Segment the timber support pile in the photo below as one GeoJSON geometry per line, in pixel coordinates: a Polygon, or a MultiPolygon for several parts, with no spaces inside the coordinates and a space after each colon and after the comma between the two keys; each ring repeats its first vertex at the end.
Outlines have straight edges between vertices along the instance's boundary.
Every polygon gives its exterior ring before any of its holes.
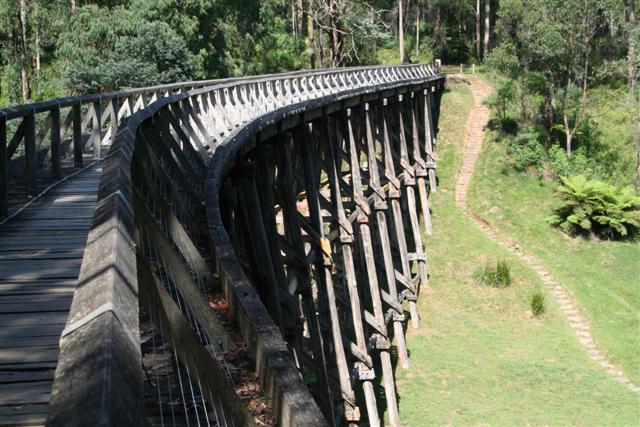
{"type": "MultiPolygon", "coordinates": [[[[431,230],[429,194],[436,190],[435,157],[437,114],[445,80],[436,64],[320,70],[145,88],[0,112],[0,161],[7,165],[19,140],[26,140],[24,165],[27,193],[34,190],[35,151],[50,131],[50,178],[60,178],[60,163],[72,149],[77,163],[84,153],[101,159],[103,172],[74,297],[62,337],[48,415],[49,425],[253,425],[254,417],[240,399],[226,359],[229,354],[245,351],[277,425],[382,425],[385,411],[392,425],[400,425],[394,376],[396,367],[409,368],[409,355],[404,336],[406,326],[420,327],[416,300],[428,284],[428,266],[423,239],[431,230]],[[210,296],[225,294],[234,330],[210,306],[210,296]],[[37,129],[35,115],[46,112],[45,128],[37,129]],[[8,131],[8,119],[20,119],[19,129],[8,131]],[[73,129],[68,150],[64,138],[66,128],[73,129]]],[[[11,178],[5,173],[0,181],[0,215],[9,210],[6,188],[11,178]]]]}
{"type": "MultiPolygon", "coordinates": [[[[314,102],[301,111],[292,106],[248,126],[215,152],[210,164],[207,194],[210,232],[220,264],[219,270],[231,298],[240,307],[245,304],[246,280],[264,303],[288,347],[297,369],[310,381],[316,400],[331,424],[382,424],[377,397],[383,391],[391,425],[400,425],[394,379],[395,364],[408,369],[409,359],[403,333],[407,321],[416,329],[420,324],[416,303],[421,288],[428,285],[427,265],[419,217],[423,218],[427,233],[431,232],[428,194],[436,188],[434,155],[435,135],[434,111],[443,86],[437,81],[314,102]]],[[[248,323],[253,313],[246,313],[248,323]]]]}

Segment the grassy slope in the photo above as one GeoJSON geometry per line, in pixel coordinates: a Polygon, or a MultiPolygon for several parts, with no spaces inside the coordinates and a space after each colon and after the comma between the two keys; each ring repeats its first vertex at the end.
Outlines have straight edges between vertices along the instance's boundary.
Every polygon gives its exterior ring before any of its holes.
{"type": "Polygon", "coordinates": [[[494,142],[487,142],[479,160],[470,193],[471,206],[498,229],[513,238],[527,250],[538,256],[561,284],[565,286],[575,297],[580,308],[592,320],[592,331],[598,344],[607,354],[611,362],[622,367],[629,378],[636,383],[640,383],[640,292],[640,247],[639,243],[603,242],[593,242],[580,238],[570,238],[551,227],[545,221],[556,204],[553,194],[556,185],[524,174],[511,173],[507,176],[500,172],[505,158],[504,147],[494,142]]]}
{"type": "Polygon", "coordinates": [[[540,319],[531,318],[528,307],[528,299],[533,290],[542,286],[533,273],[516,258],[486,238],[482,232],[456,209],[453,200],[455,174],[460,164],[464,128],[472,100],[466,85],[451,83],[443,101],[438,150],[441,191],[431,198],[435,233],[426,239],[430,268],[432,289],[422,295],[420,302],[423,324],[419,331],[408,330],[408,344],[411,351],[411,369],[397,369],[401,417],[408,426],[443,425],[633,425],[640,416],[639,398],[607,376],[604,371],[587,357],[551,300],[547,302],[547,314],[540,319]],[[480,264],[505,258],[511,264],[516,283],[510,288],[499,290],[478,287],[473,282],[472,273],[480,264]]]}

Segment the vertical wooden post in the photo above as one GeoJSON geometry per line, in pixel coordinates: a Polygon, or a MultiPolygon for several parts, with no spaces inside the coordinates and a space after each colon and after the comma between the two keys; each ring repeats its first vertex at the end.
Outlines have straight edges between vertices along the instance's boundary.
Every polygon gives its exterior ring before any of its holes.
{"type": "MultiPolygon", "coordinates": [[[[416,201],[414,187],[416,185],[415,176],[415,167],[411,163],[409,157],[406,134],[406,121],[405,112],[409,100],[408,96],[399,95],[397,107],[398,105],[399,131],[400,135],[399,139],[400,147],[400,162],[404,169],[405,175],[404,183],[403,181],[407,201],[406,205],[408,210],[412,236],[414,241],[414,248],[415,252],[412,255],[418,264],[418,271],[421,285],[427,283],[426,259],[424,255],[421,237],[421,232],[416,207],[416,201]]],[[[416,310],[411,312],[412,325],[416,330],[419,326],[419,316],[417,312],[416,304],[410,301],[410,310],[416,310]]],[[[416,287],[415,296],[417,296],[418,290],[416,287]]]]}
{"type": "Polygon", "coordinates": [[[426,181],[425,177],[428,176],[429,171],[427,162],[429,158],[428,154],[425,149],[426,147],[426,139],[423,139],[425,134],[420,132],[419,128],[420,114],[420,108],[419,97],[422,95],[418,92],[415,92],[411,100],[411,110],[413,145],[413,155],[415,163],[418,165],[416,169],[416,175],[418,194],[420,201],[422,214],[425,225],[426,233],[432,235],[432,225],[428,199],[428,192],[426,186],[426,181]]]}
{"type": "Polygon", "coordinates": [[[378,226],[378,236],[381,248],[388,293],[388,299],[387,303],[391,306],[391,316],[393,324],[394,336],[399,359],[402,366],[408,366],[408,355],[405,341],[403,323],[402,319],[404,315],[401,305],[398,298],[398,293],[396,282],[394,261],[391,250],[391,244],[387,222],[387,217],[386,212],[390,209],[387,201],[380,196],[384,193],[380,186],[380,175],[377,163],[378,150],[376,149],[375,140],[373,136],[373,124],[371,106],[368,105],[365,118],[368,154],[369,162],[370,184],[376,194],[374,204],[374,208],[376,211],[376,222],[378,226]]]}
{"type": "Polygon", "coordinates": [[[61,159],[60,146],[61,140],[60,117],[60,106],[54,106],[51,111],[51,161],[51,169],[50,171],[52,180],[58,180],[61,176],[61,159]]]}
{"type": "Polygon", "coordinates": [[[93,150],[94,158],[98,159],[101,158],[101,146],[102,132],[101,103],[100,99],[94,102],[93,122],[92,137],[93,150]]]}
{"type": "MultiPolygon", "coordinates": [[[[356,270],[352,247],[356,245],[353,233],[348,241],[343,242],[342,248],[343,262],[353,321],[353,328],[356,340],[356,347],[360,354],[368,356],[368,341],[364,331],[363,316],[363,310],[356,277],[356,270]]],[[[375,377],[373,366],[368,366],[360,360],[356,365],[358,378],[362,383],[370,426],[376,426],[380,425],[374,388],[372,381],[375,377]]],[[[333,152],[331,158],[340,173],[342,145],[349,144],[349,134],[347,129],[347,134],[343,134],[344,121],[338,118],[334,133],[335,139],[329,143],[333,146],[333,152]]],[[[359,169],[351,165],[351,187],[354,185],[354,172],[359,175],[359,169]]],[[[352,200],[358,205],[362,203],[361,199],[354,195],[352,187],[352,200]]],[[[364,219],[363,212],[358,211],[359,220],[364,219]]]]}
{"type": "Polygon", "coordinates": [[[25,148],[25,152],[24,156],[25,162],[24,167],[26,194],[30,196],[35,196],[37,193],[37,179],[36,174],[37,164],[36,141],[35,112],[32,113],[24,117],[25,125],[25,132],[24,136],[25,148]]]}
{"type": "Polygon", "coordinates": [[[118,96],[114,96],[110,101],[111,107],[110,120],[111,138],[110,145],[113,144],[118,128],[118,121],[119,101],[118,96]]]}
{"type": "Polygon", "coordinates": [[[259,200],[254,176],[241,176],[238,180],[238,196],[245,227],[252,238],[252,243],[250,247],[254,261],[256,273],[260,283],[256,284],[257,290],[262,293],[261,297],[268,302],[267,308],[276,323],[282,328],[283,323],[280,307],[279,288],[272,262],[271,261],[271,252],[269,247],[267,233],[263,222],[259,200]]]}
{"type": "Polygon", "coordinates": [[[73,134],[74,167],[78,168],[82,168],[83,164],[83,157],[82,134],[82,128],[81,105],[79,101],[72,108],[73,134]]]}
{"type": "MultiPolygon", "coordinates": [[[[295,184],[291,166],[290,148],[288,142],[289,136],[285,134],[275,147],[277,163],[279,170],[279,188],[282,194],[282,207],[285,230],[285,236],[296,253],[304,259],[305,254],[296,204],[296,195],[295,184]]],[[[308,272],[292,264],[290,270],[299,286],[305,318],[309,329],[320,390],[325,401],[323,406],[331,405],[328,373],[324,346],[321,337],[319,321],[313,300],[308,272]]]]}
{"type": "MultiPolygon", "coordinates": [[[[360,413],[353,388],[351,371],[344,346],[348,341],[348,333],[352,328],[343,321],[347,312],[338,311],[338,298],[336,292],[343,284],[333,285],[333,271],[338,261],[332,257],[342,254],[343,266],[345,258],[342,252],[343,244],[353,241],[353,230],[346,217],[342,202],[340,187],[338,183],[338,174],[333,145],[333,118],[325,117],[318,124],[318,132],[320,136],[324,154],[324,163],[331,193],[330,197],[335,211],[336,220],[332,223],[332,228],[339,230],[339,237],[333,247],[328,240],[324,241],[323,258],[324,282],[321,274],[321,282],[325,284],[326,300],[331,321],[332,336],[341,389],[341,394],[344,404],[344,418],[351,426],[360,421],[360,413]]],[[[310,213],[316,229],[322,229],[322,219],[319,204],[319,194],[317,190],[310,193],[310,213]]],[[[303,152],[307,162],[311,161],[312,156],[304,146],[303,152]]],[[[316,182],[317,176],[309,176],[307,187],[312,188],[311,181],[316,182]]]]}
{"type": "MultiPolygon", "coordinates": [[[[435,160],[435,141],[434,124],[432,112],[432,107],[433,99],[431,95],[431,88],[428,88],[424,94],[424,102],[423,106],[424,110],[424,121],[426,145],[426,149],[428,156],[428,160],[435,160]]],[[[437,192],[435,170],[431,168],[429,171],[429,176],[430,192],[437,192]]]]}
{"type": "Polygon", "coordinates": [[[6,116],[2,113],[0,113],[0,218],[4,218],[8,216],[8,164],[7,141],[6,116]]]}
{"type": "Polygon", "coordinates": [[[283,324],[279,325],[285,339],[298,353],[302,351],[299,345],[299,337],[294,336],[294,331],[297,325],[296,320],[299,316],[299,303],[288,303],[289,300],[294,300],[287,287],[287,280],[279,243],[280,235],[278,235],[275,208],[275,204],[273,196],[274,185],[273,180],[274,168],[271,150],[267,147],[257,147],[256,154],[258,158],[256,168],[256,175],[261,178],[255,180],[262,211],[262,217],[268,241],[270,259],[277,283],[280,288],[279,293],[284,310],[280,310],[283,324]]]}
{"type": "MultiPolygon", "coordinates": [[[[355,402],[355,396],[350,381],[349,372],[344,349],[342,328],[340,322],[336,302],[336,298],[332,275],[333,263],[331,245],[324,233],[324,226],[320,203],[318,183],[318,172],[316,157],[320,154],[316,149],[317,145],[316,132],[306,127],[307,143],[299,144],[303,164],[305,179],[305,186],[310,219],[312,227],[321,240],[317,242],[321,249],[321,255],[316,257],[315,264],[322,297],[321,313],[328,318],[331,330],[327,342],[333,342],[340,387],[340,395],[346,402],[355,402]]],[[[344,415],[353,411],[353,403],[350,408],[343,408],[344,415]]],[[[337,417],[338,408],[332,408],[334,421],[337,417]]],[[[321,124],[317,123],[322,128],[321,124]]]]}
{"type": "MultiPolygon", "coordinates": [[[[391,187],[389,191],[389,196],[391,199],[391,215],[393,219],[395,234],[395,240],[400,261],[401,271],[395,274],[401,277],[400,283],[406,288],[402,293],[408,297],[411,317],[417,319],[418,314],[415,299],[415,288],[412,283],[411,278],[411,270],[410,266],[402,214],[400,203],[402,185],[396,174],[392,149],[391,148],[391,132],[389,128],[390,119],[388,110],[394,108],[388,104],[389,99],[383,99],[381,107],[382,112],[381,115],[383,134],[383,149],[385,165],[385,175],[389,181],[391,187]]],[[[402,364],[403,369],[408,369],[409,365],[407,358],[406,363],[402,364]]],[[[403,318],[398,316],[399,321],[403,318]]]]}
{"type": "MultiPolygon", "coordinates": [[[[356,207],[360,241],[364,254],[364,259],[371,302],[375,321],[376,339],[377,347],[380,351],[380,357],[383,374],[384,389],[389,412],[390,421],[392,426],[399,426],[400,422],[397,405],[391,358],[389,351],[390,343],[383,314],[381,294],[378,283],[378,274],[376,269],[371,232],[369,224],[370,209],[364,195],[360,168],[362,167],[356,143],[356,133],[355,126],[359,125],[358,121],[361,117],[360,111],[353,109],[347,114],[347,132],[351,173],[351,180],[356,207]]],[[[377,160],[368,158],[367,165],[371,164],[370,160],[377,160]]],[[[370,420],[371,425],[375,424],[370,420]]],[[[358,131],[358,135],[363,134],[358,131]]]]}

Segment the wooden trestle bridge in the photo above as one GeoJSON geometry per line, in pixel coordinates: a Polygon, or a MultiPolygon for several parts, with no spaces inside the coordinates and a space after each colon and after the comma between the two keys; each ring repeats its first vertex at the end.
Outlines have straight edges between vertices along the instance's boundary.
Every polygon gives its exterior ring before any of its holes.
{"type": "Polygon", "coordinates": [[[430,233],[429,193],[436,188],[434,153],[439,104],[445,81],[436,64],[319,70],[235,79],[183,83],[56,100],[0,110],[0,425],[102,426],[191,425],[255,425],[254,415],[241,396],[230,358],[246,353],[246,366],[269,408],[271,419],[280,426],[369,425],[400,424],[394,370],[410,366],[403,330],[421,325],[415,301],[429,281],[422,233],[430,233]]]}

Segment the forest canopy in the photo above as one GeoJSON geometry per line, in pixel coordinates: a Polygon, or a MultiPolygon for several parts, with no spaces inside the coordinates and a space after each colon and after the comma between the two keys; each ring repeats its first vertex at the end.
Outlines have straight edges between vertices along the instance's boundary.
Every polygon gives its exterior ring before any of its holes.
{"type": "MultiPolygon", "coordinates": [[[[440,59],[446,64],[491,62],[511,76],[519,70],[528,70],[527,86],[546,84],[567,88],[566,78],[580,87],[580,74],[596,80],[635,78],[639,64],[635,50],[640,34],[635,23],[636,0],[361,0],[0,0],[1,40],[0,62],[2,75],[0,98],[2,105],[45,99],[57,95],[74,94],[182,80],[212,78],[287,71],[297,69],[440,59]],[[593,59],[588,70],[583,73],[583,48],[588,48],[593,59]]],[[[564,91],[563,100],[572,98],[572,91],[564,91]]]]}

